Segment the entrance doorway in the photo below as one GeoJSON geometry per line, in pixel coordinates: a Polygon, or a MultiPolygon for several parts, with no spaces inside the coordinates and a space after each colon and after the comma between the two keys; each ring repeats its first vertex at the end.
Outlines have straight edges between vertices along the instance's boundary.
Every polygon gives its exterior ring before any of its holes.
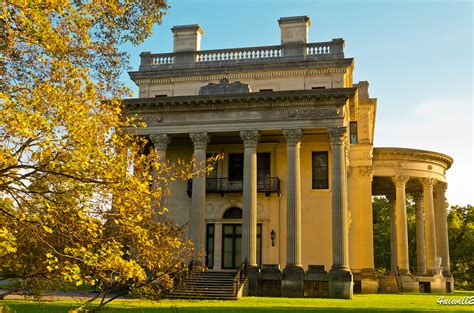
{"type": "Polygon", "coordinates": [[[223,224],[223,230],[222,269],[234,269],[239,267],[242,261],[242,224],[223,224]]]}
{"type": "MultiPolygon", "coordinates": [[[[235,269],[239,268],[242,262],[242,209],[235,207],[231,207],[224,213],[223,218],[227,223],[222,224],[222,256],[221,269],[235,269]]],[[[262,224],[257,224],[257,263],[260,267],[262,256],[262,224]]],[[[212,251],[208,251],[209,254],[212,251]]]]}

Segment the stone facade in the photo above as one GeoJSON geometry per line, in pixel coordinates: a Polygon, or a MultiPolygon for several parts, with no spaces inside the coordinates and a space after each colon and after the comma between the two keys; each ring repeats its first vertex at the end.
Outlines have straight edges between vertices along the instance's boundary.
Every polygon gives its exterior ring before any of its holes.
{"type": "Polygon", "coordinates": [[[142,53],[140,69],[129,74],[139,88],[139,98],[125,100],[127,114],[140,116],[147,124],[146,128],[137,129],[135,134],[149,137],[160,158],[172,161],[179,159],[190,160],[194,157],[198,165],[209,155],[220,153],[224,155],[209,178],[198,174],[190,182],[171,182],[171,195],[165,200],[170,214],[178,223],[189,225],[189,235],[195,246],[194,264],[215,271],[235,271],[245,260],[249,269],[247,294],[266,296],[351,298],[353,292],[376,293],[379,289],[374,267],[372,196],[387,196],[391,204],[391,247],[392,275],[396,278],[398,287],[402,292],[419,291],[420,286],[433,292],[451,291],[453,287],[450,273],[445,200],[446,181],[445,173],[453,161],[450,157],[439,153],[412,149],[373,147],[375,117],[377,100],[369,97],[368,82],[352,83],[354,60],[344,56],[344,41],[339,39],[318,43],[308,43],[309,17],[280,18],[281,45],[204,51],[200,50],[200,41],[204,31],[197,25],[177,26],[172,29],[175,41],[173,53],[161,54],[142,53]],[[414,195],[417,209],[417,251],[418,267],[413,274],[408,259],[406,193],[414,195]]]}

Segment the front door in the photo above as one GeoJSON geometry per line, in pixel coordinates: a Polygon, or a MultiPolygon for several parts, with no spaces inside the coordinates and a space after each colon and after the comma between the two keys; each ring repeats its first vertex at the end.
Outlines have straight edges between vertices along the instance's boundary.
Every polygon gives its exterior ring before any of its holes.
{"type": "Polygon", "coordinates": [[[242,255],[242,224],[223,224],[223,232],[222,267],[224,269],[235,269],[240,267],[242,255]]]}

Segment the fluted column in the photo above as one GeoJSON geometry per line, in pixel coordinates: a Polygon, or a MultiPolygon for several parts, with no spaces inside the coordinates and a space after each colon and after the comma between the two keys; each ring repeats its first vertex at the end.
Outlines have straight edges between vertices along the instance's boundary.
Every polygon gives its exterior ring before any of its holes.
{"type": "Polygon", "coordinates": [[[433,190],[433,186],[436,181],[435,179],[428,178],[424,178],[419,180],[423,187],[423,202],[425,222],[426,260],[427,273],[432,275],[437,272],[437,261],[436,240],[434,212],[433,190]]]}
{"type": "Polygon", "coordinates": [[[426,275],[426,261],[425,246],[424,221],[423,202],[422,204],[423,199],[422,194],[418,193],[414,193],[413,196],[415,203],[416,228],[416,242],[417,264],[417,268],[416,275],[426,275]]]}
{"type": "Polygon", "coordinates": [[[286,263],[286,267],[302,267],[301,262],[301,201],[300,168],[300,145],[303,135],[302,129],[290,129],[282,131],[287,143],[287,202],[286,211],[287,215],[286,222],[286,248],[287,252],[286,263]]]}
{"type": "MultiPolygon", "coordinates": [[[[153,134],[149,136],[150,140],[153,144],[154,154],[156,155],[158,162],[163,163],[161,164],[166,164],[166,154],[168,145],[171,143],[171,138],[166,134],[153,134]]],[[[156,192],[156,191],[160,192],[164,186],[163,180],[160,181],[160,177],[158,175],[160,169],[156,167],[152,167],[152,180],[153,178],[152,187],[152,192],[156,192]]],[[[165,200],[161,193],[160,195],[161,196],[152,198],[152,206],[155,210],[160,208],[160,201],[161,203],[161,207],[164,207],[163,203],[165,200]]]]}
{"type": "Polygon", "coordinates": [[[171,143],[171,138],[166,134],[153,134],[149,136],[149,137],[154,147],[154,152],[160,162],[166,162],[166,153],[168,145],[171,143]]]}
{"type": "Polygon", "coordinates": [[[391,265],[391,269],[390,273],[395,275],[398,262],[397,261],[397,238],[396,215],[396,199],[394,194],[390,194],[386,196],[389,203],[390,217],[390,253],[391,265]]]}
{"type": "Polygon", "coordinates": [[[443,269],[443,274],[446,276],[451,276],[450,267],[449,240],[448,241],[447,211],[445,197],[445,192],[447,188],[447,183],[438,181],[435,186],[435,203],[434,207],[435,211],[436,231],[437,237],[436,239],[438,255],[442,257],[442,261],[441,265],[443,269]]]}
{"type": "Polygon", "coordinates": [[[345,160],[346,161],[344,148],[347,136],[347,127],[335,127],[328,129],[330,142],[332,151],[332,182],[331,186],[332,194],[332,230],[333,252],[333,260],[332,271],[350,271],[349,265],[348,236],[348,219],[347,196],[347,181],[345,160]]]}
{"type": "Polygon", "coordinates": [[[195,266],[203,266],[204,264],[205,247],[204,212],[205,208],[206,186],[206,147],[211,137],[206,132],[189,133],[194,146],[195,172],[193,176],[192,191],[192,200],[190,216],[190,237],[194,244],[194,255],[193,262],[195,266]]]}
{"type": "Polygon", "coordinates": [[[240,135],[244,143],[244,162],[243,185],[243,208],[242,241],[242,256],[243,260],[247,259],[248,265],[251,267],[257,267],[257,260],[256,256],[257,244],[257,164],[257,145],[260,140],[260,133],[254,129],[250,131],[241,131],[240,135]]]}
{"type": "Polygon", "coordinates": [[[396,217],[397,239],[397,264],[400,274],[410,274],[409,267],[408,244],[407,222],[406,205],[406,197],[405,186],[410,177],[404,176],[396,176],[391,178],[396,188],[396,217]]]}

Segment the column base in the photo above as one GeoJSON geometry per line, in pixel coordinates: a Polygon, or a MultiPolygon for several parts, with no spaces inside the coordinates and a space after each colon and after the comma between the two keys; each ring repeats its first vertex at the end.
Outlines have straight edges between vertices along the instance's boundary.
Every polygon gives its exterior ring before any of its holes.
{"type": "Polygon", "coordinates": [[[258,292],[257,296],[264,297],[281,297],[282,295],[281,280],[282,282],[282,272],[280,269],[279,264],[263,264],[260,272],[258,278],[258,292]]]}
{"type": "Polygon", "coordinates": [[[361,293],[364,294],[374,294],[378,293],[378,280],[375,275],[375,270],[370,268],[366,268],[361,271],[361,293]]]}
{"type": "Polygon", "coordinates": [[[352,274],[350,270],[342,270],[332,269],[329,275],[329,297],[331,298],[348,299],[352,299],[353,293],[353,278],[352,274]]]}
{"type": "Polygon", "coordinates": [[[247,267],[247,278],[248,276],[247,291],[249,296],[258,296],[258,290],[259,286],[258,282],[259,276],[259,270],[257,266],[253,266],[249,265],[247,267]]]}
{"type": "Polygon", "coordinates": [[[407,275],[407,273],[401,274],[399,276],[401,287],[403,293],[418,292],[419,292],[419,285],[412,275],[409,274],[409,271],[407,275]]]}
{"type": "Polygon", "coordinates": [[[289,266],[287,265],[283,272],[281,284],[281,293],[282,297],[296,298],[300,298],[304,297],[304,283],[305,273],[303,268],[299,266],[289,266]]]}

